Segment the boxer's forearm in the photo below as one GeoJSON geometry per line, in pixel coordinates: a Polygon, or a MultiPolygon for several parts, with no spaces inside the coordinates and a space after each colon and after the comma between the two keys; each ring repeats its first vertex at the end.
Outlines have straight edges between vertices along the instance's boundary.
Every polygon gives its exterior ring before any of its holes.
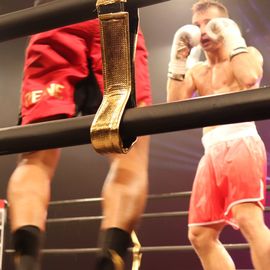
{"type": "Polygon", "coordinates": [[[179,92],[179,87],[180,89],[182,84],[183,86],[183,82],[178,81],[170,78],[168,78],[167,83],[167,102],[171,102],[176,101],[180,99],[179,92]]]}
{"type": "Polygon", "coordinates": [[[195,92],[195,88],[192,80],[193,79],[188,76],[182,81],[174,80],[175,79],[168,78],[167,83],[167,102],[171,102],[176,101],[187,99],[192,97],[193,93],[195,92]]]}

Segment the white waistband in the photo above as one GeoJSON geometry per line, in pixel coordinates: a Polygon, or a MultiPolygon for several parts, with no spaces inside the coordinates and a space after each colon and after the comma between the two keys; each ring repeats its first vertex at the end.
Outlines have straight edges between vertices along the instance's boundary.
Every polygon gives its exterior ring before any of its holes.
{"type": "Polygon", "coordinates": [[[259,137],[259,135],[256,128],[255,122],[241,122],[243,123],[238,123],[218,126],[203,135],[202,139],[202,143],[205,149],[215,144],[223,141],[227,141],[244,137],[251,136],[255,137],[259,137]]]}

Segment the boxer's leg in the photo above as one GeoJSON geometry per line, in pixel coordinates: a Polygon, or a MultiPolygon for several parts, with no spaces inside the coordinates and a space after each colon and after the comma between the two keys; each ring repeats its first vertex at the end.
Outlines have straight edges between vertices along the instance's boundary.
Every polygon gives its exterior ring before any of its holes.
{"type": "Polygon", "coordinates": [[[97,269],[111,269],[122,269],[123,262],[127,252],[127,248],[131,245],[130,234],[134,228],[144,210],[148,186],[148,163],[149,141],[149,137],[141,137],[129,152],[125,155],[114,154],[109,157],[111,166],[104,185],[102,195],[104,199],[103,204],[103,210],[104,218],[101,227],[101,233],[99,245],[103,251],[99,257],[97,269]],[[111,261],[117,257],[121,263],[117,266],[111,261]]]}
{"type": "Polygon", "coordinates": [[[22,154],[15,170],[11,176],[8,187],[9,212],[15,252],[15,260],[16,270],[35,270],[39,269],[39,252],[42,245],[42,240],[45,229],[47,209],[50,198],[50,188],[51,182],[59,157],[60,153],[58,149],[53,149],[22,154]]]}

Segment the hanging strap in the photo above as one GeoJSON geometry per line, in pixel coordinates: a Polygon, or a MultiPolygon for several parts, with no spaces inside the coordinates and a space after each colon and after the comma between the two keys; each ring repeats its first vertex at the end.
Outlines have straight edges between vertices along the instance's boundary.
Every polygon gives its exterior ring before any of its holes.
{"type": "Polygon", "coordinates": [[[137,37],[138,19],[138,12],[136,8],[127,13],[127,0],[97,0],[96,6],[100,23],[103,70],[104,86],[104,94],[102,102],[94,118],[90,131],[92,145],[96,151],[102,154],[107,153],[127,153],[132,146],[136,142],[136,137],[128,138],[121,138],[120,133],[120,123],[125,109],[134,107],[136,106],[135,97],[134,62],[137,37]]]}

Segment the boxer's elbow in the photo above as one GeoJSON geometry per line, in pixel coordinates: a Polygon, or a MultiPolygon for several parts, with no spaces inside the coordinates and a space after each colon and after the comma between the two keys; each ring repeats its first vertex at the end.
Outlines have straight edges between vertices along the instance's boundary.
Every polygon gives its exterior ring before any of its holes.
{"type": "Polygon", "coordinates": [[[239,79],[240,83],[245,89],[249,89],[254,88],[254,86],[258,85],[262,77],[262,70],[263,69],[259,68],[256,70],[250,71],[243,74],[242,75],[239,79]]]}
{"type": "Polygon", "coordinates": [[[243,89],[249,89],[254,88],[255,84],[256,86],[260,80],[260,78],[254,76],[254,77],[243,78],[243,79],[240,84],[245,88],[243,89]]]}

